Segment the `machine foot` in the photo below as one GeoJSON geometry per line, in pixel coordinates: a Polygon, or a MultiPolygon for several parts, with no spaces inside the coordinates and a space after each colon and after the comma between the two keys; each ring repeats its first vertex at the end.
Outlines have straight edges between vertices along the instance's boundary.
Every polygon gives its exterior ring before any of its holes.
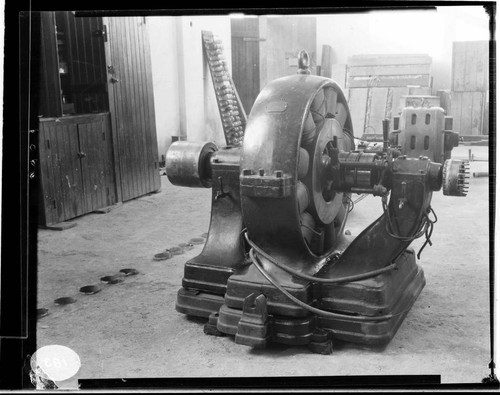
{"type": "Polygon", "coordinates": [[[209,320],[204,326],[204,333],[208,335],[216,336],[220,337],[225,336],[225,334],[217,329],[218,313],[213,313],[209,315],[209,320]]]}
{"type": "Polygon", "coordinates": [[[263,348],[271,341],[271,325],[267,311],[267,299],[263,294],[251,293],[244,301],[243,313],[239,322],[235,338],[236,343],[258,348],[263,348]]]}
{"type": "Polygon", "coordinates": [[[176,305],[176,310],[181,313],[194,316],[208,318],[213,313],[217,313],[224,302],[224,298],[223,296],[206,293],[196,290],[182,288],[178,290],[176,305]]]}
{"type": "Polygon", "coordinates": [[[328,355],[333,353],[333,339],[332,332],[326,330],[318,329],[311,337],[311,341],[308,345],[308,347],[311,352],[320,354],[324,355],[328,355]]]}

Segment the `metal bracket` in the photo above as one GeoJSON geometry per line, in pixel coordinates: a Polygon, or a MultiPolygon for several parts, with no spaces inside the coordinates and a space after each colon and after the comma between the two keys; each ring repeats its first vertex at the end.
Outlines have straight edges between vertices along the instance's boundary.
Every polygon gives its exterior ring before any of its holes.
{"type": "Polygon", "coordinates": [[[215,199],[216,200],[223,198],[231,194],[228,192],[224,192],[223,182],[222,180],[222,176],[220,176],[218,177],[219,185],[219,189],[216,194],[215,199]]]}
{"type": "Polygon", "coordinates": [[[249,170],[244,170],[240,178],[241,194],[245,196],[254,197],[279,198],[283,198],[291,195],[292,191],[292,180],[290,176],[280,171],[275,171],[273,175],[264,175],[262,170],[256,176],[249,170]]]}

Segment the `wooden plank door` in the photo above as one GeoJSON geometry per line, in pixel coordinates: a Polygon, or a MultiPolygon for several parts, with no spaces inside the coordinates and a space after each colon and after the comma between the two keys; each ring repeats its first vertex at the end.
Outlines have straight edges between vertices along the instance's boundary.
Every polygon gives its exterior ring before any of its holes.
{"type": "Polygon", "coordinates": [[[58,122],[50,120],[40,123],[39,148],[41,170],[43,209],[45,213],[45,225],[56,223],[87,213],[87,209],[83,195],[83,187],[81,177],[81,164],[79,156],[79,148],[77,124],[72,122],[58,122]]]}
{"type": "Polygon", "coordinates": [[[154,108],[149,41],[145,17],[111,17],[103,19],[107,29],[106,55],[108,71],[108,83],[115,157],[118,163],[119,178],[118,176],[119,189],[117,192],[119,200],[126,201],[161,189],[159,170],[159,163],[154,108]]]}
{"type": "Polygon", "coordinates": [[[35,18],[40,18],[40,43],[39,56],[38,60],[40,67],[38,78],[39,89],[38,96],[38,115],[41,117],[56,117],[62,115],[62,106],[58,59],[55,14],[54,12],[40,12],[39,14],[33,13],[35,18]]]}
{"type": "Polygon", "coordinates": [[[109,113],[103,113],[55,118],[40,118],[39,147],[40,173],[41,190],[40,197],[40,224],[49,225],[61,222],[116,203],[114,166],[113,162],[109,113]]]}
{"type": "Polygon", "coordinates": [[[108,112],[108,100],[105,56],[102,17],[75,17],[72,12],[57,12],[56,17],[59,37],[64,38],[63,54],[66,65],[66,73],[61,75],[64,86],[65,101],[70,108],[63,112],[71,112],[71,106],[77,114],[108,112]]]}
{"type": "Polygon", "coordinates": [[[453,130],[457,132],[462,136],[479,135],[485,134],[487,119],[485,119],[484,109],[486,105],[486,93],[477,91],[479,92],[451,92],[451,102],[449,115],[453,116],[453,130]]]}
{"type": "Polygon", "coordinates": [[[489,88],[488,76],[489,77],[489,41],[469,41],[467,42],[453,42],[453,49],[452,74],[452,90],[458,92],[487,91],[489,88]]]}
{"type": "Polygon", "coordinates": [[[298,67],[298,53],[302,50],[306,50],[310,58],[310,66],[311,74],[316,74],[316,17],[309,17],[282,16],[278,18],[264,17],[261,30],[259,34],[265,41],[261,48],[261,88],[273,80],[288,75],[296,74],[298,67]]]}
{"type": "Polygon", "coordinates": [[[232,78],[245,111],[247,115],[249,114],[254,102],[260,91],[259,54],[259,22],[257,18],[249,18],[239,19],[231,19],[231,43],[232,65],[232,78]]]}
{"type": "Polygon", "coordinates": [[[82,163],[82,173],[83,197],[87,213],[116,203],[114,183],[115,183],[111,147],[111,134],[109,126],[109,119],[105,116],[96,117],[95,121],[86,123],[78,124],[79,149],[82,163]]]}

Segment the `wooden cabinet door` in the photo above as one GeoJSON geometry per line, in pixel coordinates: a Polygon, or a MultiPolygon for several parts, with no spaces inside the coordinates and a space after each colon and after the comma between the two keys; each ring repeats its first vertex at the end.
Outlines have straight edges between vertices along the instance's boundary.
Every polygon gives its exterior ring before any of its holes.
{"type": "Polygon", "coordinates": [[[119,194],[118,199],[125,201],[159,190],[161,186],[160,180],[158,150],[155,121],[152,76],[149,43],[146,21],[144,17],[111,17],[103,19],[107,29],[106,56],[108,68],[108,82],[113,135],[119,170],[119,194]]]}
{"type": "Polygon", "coordinates": [[[108,125],[108,118],[100,117],[93,121],[88,123],[78,124],[79,151],[81,161],[83,196],[83,204],[86,208],[86,212],[90,212],[114,204],[116,200],[114,184],[114,179],[110,132],[108,125]]]}
{"type": "Polygon", "coordinates": [[[81,174],[81,164],[79,156],[78,128],[75,122],[59,122],[52,120],[40,121],[39,147],[42,202],[41,213],[45,216],[40,221],[46,225],[57,223],[86,213],[86,206],[83,197],[83,188],[81,174]]]}
{"type": "Polygon", "coordinates": [[[39,137],[40,179],[41,184],[39,218],[41,225],[53,225],[116,203],[114,163],[113,162],[109,113],[84,115],[72,117],[48,118],[40,120],[39,137]]]}

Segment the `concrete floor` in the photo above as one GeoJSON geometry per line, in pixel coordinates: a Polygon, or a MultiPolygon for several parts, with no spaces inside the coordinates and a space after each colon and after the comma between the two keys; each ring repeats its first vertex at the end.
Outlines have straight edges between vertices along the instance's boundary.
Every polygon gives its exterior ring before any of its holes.
{"type": "MultiPolygon", "coordinates": [[[[427,284],[394,338],[386,347],[373,349],[345,343],[336,344],[332,355],[311,354],[306,347],[273,346],[262,351],[236,344],[231,337],[206,336],[203,332],[204,320],[186,317],[174,310],[176,294],[181,285],[184,261],[201,253],[202,245],[163,261],[153,261],[153,255],[208,232],[212,191],[208,189],[194,189],[171,186],[166,176],[162,176],[162,192],[121,204],[107,214],[91,214],[75,219],[77,226],[62,232],[40,229],[38,233],[38,308],[48,308],[50,314],[38,320],[37,347],[56,343],[69,347],[78,353],[82,362],[79,378],[204,377],[336,376],[425,374],[440,375],[442,383],[478,383],[489,374],[490,349],[489,336],[489,223],[488,178],[471,178],[469,195],[465,198],[443,196],[441,192],[434,193],[432,204],[438,218],[432,238],[433,245],[426,247],[419,262],[425,273],[427,284]],[[122,268],[136,268],[140,274],[127,277],[120,284],[106,285],[99,282],[101,277],[118,273],[122,268]],[[92,296],[79,293],[80,286],[102,284],[102,291],[92,296]],[[77,302],[66,306],[54,305],[54,299],[71,295],[77,302]]],[[[380,198],[368,197],[357,204],[346,226],[355,235],[382,213],[380,198]]],[[[487,147],[460,146],[452,152],[454,157],[467,158],[469,148],[478,159],[488,157],[487,147]]],[[[471,172],[488,170],[487,162],[475,161],[471,163],[471,172]]],[[[416,250],[423,244],[420,238],[412,245],[416,250]]]]}

